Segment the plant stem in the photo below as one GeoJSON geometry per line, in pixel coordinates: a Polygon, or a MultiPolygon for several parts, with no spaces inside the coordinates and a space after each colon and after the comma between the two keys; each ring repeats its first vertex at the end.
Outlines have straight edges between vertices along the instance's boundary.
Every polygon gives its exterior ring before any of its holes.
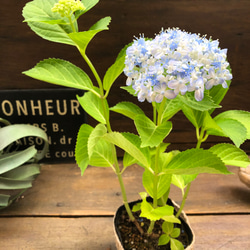
{"type": "Polygon", "coordinates": [[[186,200],[191,186],[191,181],[187,186],[183,197],[181,205],[176,215],[177,219],[179,217],[185,205],[186,200]]]}
{"type": "MultiPolygon", "coordinates": [[[[196,148],[197,149],[199,149],[201,147],[201,143],[205,141],[207,139],[208,135],[204,135],[204,131],[205,132],[203,128],[202,127],[200,132],[199,129],[200,128],[196,128],[197,143],[196,148]]],[[[189,191],[191,186],[191,181],[187,186],[184,194],[183,197],[181,205],[176,215],[177,219],[179,217],[184,207],[186,200],[188,196],[189,191]]]]}
{"type": "MultiPolygon", "coordinates": [[[[159,175],[158,177],[159,171],[159,161],[160,149],[160,145],[158,145],[156,149],[155,162],[154,172],[153,189],[153,208],[157,208],[158,204],[157,205],[158,199],[158,189],[159,175]]],[[[154,123],[159,126],[161,124],[163,117],[162,118],[163,110],[166,100],[166,98],[164,98],[160,105],[158,112],[158,118],[157,115],[157,110],[155,106],[156,105],[153,105],[154,109],[154,123]]],[[[150,225],[147,232],[149,234],[151,234],[154,228],[155,221],[150,221],[150,225]]]]}
{"type": "MultiPolygon", "coordinates": [[[[133,215],[130,207],[128,203],[126,192],[121,172],[117,158],[117,155],[115,145],[112,145],[112,153],[114,161],[114,169],[113,169],[118,178],[119,183],[122,195],[124,205],[127,213],[130,219],[135,225],[141,234],[145,233],[133,215]]],[[[106,108],[105,98],[106,99],[107,98],[107,94],[105,95],[104,93],[103,84],[95,68],[90,60],[85,53],[86,52],[80,51],[81,54],[91,70],[98,84],[100,91],[100,97],[104,114],[105,119],[108,133],[112,132],[111,125],[109,119],[109,112],[106,108]]]]}

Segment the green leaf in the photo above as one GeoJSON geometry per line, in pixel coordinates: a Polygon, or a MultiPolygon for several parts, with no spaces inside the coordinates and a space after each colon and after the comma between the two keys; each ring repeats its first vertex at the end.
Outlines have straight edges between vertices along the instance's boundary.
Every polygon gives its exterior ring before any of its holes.
{"type": "Polygon", "coordinates": [[[114,160],[112,152],[112,144],[101,138],[100,138],[92,151],[92,153],[89,162],[90,165],[98,167],[112,167],[114,163],[114,160]]]}
{"type": "Polygon", "coordinates": [[[88,139],[88,151],[89,157],[91,157],[94,151],[94,149],[99,140],[103,137],[103,135],[107,133],[107,129],[105,125],[103,124],[98,124],[91,133],[88,139]]]}
{"type": "MultiPolygon", "coordinates": [[[[222,130],[226,136],[230,138],[237,147],[239,147],[246,139],[247,135],[247,131],[244,125],[240,122],[236,120],[232,119],[222,118],[224,119],[218,119],[215,117],[214,119],[217,124],[222,130]]],[[[209,131],[209,134],[211,134],[211,131],[209,131]]]]}
{"type": "Polygon", "coordinates": [[[84,10],[80,10],[75,12],[75,15],[76,19],[80,17],[80,16],[88,11],[96,5],[99,1],[100,0],[81,0],[81,1],[83,4],[85,8],[84,10]]]}
{"type": "Polygon", "coordinates": [[[142,142],[141,147],[148,147],[146,146],[154,147],[158,146],[165,138],[170,132],[172,128],[172,123],[168,121],[162,123],[158,126],[155,125],[149,118],[144,115],[137,115],[134,120],[137,130],[140,135],[142,142]]]}
{"type": "Polygon", "coordinates": [[[181,152],[173,158],[173,159],[163,171],[164,173],[169,174],[198,174],[203,173],[224,174],[228,174],[232,173],[228,171],[225,165],[218,156],[207,150],[199,149],[192,149],[181,152]]]}
{"type": "Polygon", "coordinates": [[[133,143],[133,141],[131,141],[131,137],[127,137],[125,133],[124,135],[118,132],[112,132],[107,134],[104,137],[104,139],[114,144],[122,149],[128,153],[144,166],[144,167],[149,168],[150,168],[150,158],[149,154],[145,154],[145,151],[142,150],[133,143]]]}
{"type": "MultiPolygon", "coordinates": [[[[168,120],[173,117],[176,113],[178,113],[179,110],[181,110],[182,104],[182,103],[179,99],[178,97],[174,99],[167,99],[165,105],[164,104],[164,109],[162,114],[163,120],[168,120]]],[[[157,109],[159,109],[159,105],[161,104],[157,104],[157,109]]]]}
{"type": "MultiPolygon", "coordinates": [[[[68,19],[66,17],[62,18],[60,14],[52,12],[51,9],[58,0],[35,0],[27,3],[23,9],[23,13],[22,14],[25,20],[29,26],[36,34],[44,39],[51,41],[71,45],[75,45],[73,41],[68,37],[68,33],[74,32],[69,24],[65,25],[65,24],[61,25],[61,23],[68,23],[68,19]],[[45,22],[51,20],[48,24],[45,22]],[[61,22],[57,20],[62,20],[61,22]],[[55,20],[54,22],[53,24],[53,20],[55,20]]],[[[77,24],[75,21],[75,27],[77,30],[77,24]]]]}
{"type": "Polygon", "coordinates": [[[166,221],[164,221],[162,225],[162,229],[164,233],[169,234],[167,235],[171,234],[174,228],[174,224],[166,221]]]}
{"type": "Polygon", "coordinates": [[[226,135],[221,128],[215,121],[207,111],[205,114],[203,125],[204,130],[206,130],[208,135],[213,135],[226,137],[226,135]]]}
{"type": "Polygon", "coordinates": [[[87,31],[80,32],[76,32],[68,34],[69,38],[73,41],[75,45],[77,45],[81,52],[81,53],[85,54],[86,49],[89,43],[93,38],[96,34],[104,30],[108,30],[108,26],[111,20],[111,18],[109,17],[105,17],[100,20],[95,24],[87,31]]]}
{"type": "Polygon", "coordinates": [[[124,86],[120,88],[125,90],[130,94],[135,97],[137,96],[136,92],[133,88],[131,84],[130,86],[124,86]]]}
{"type": "Polygon", "coordinates": [[[183,245],[180,241],[176,239],[170,238],[170,244],[171,250],[184,250],[184,246],[183,245]]]}
{"type": "Polygon", "coordinates": [[[213,152],[215,154],[223,161],[225,165],[229,165],[241,167],[247,167],[250,163],[250,161],[246,153],[242,150],[234,146],[234,145],[224,143],[222,144],[218,144],[210,148],[209,151],[213,152]]]}
{"type": "Polygon", "coordinates": [[[230,110],[219,114],[219,115],[216,116],[215,120],[230,119],[236,120],[244,125],[247,131],[246,139],[250,139],[250,112],[239,110],[230,110]]]}
{"type": "Polygon", "coordinates": [[[93,130],[93,128],[89,125],[87,124],[83,124],[80,128],[78,133],[77,138],[75,150],[75,156],[76,162],[81,170],[81,172],[82,176],[87,167],[89,163],[88,149],[87,147],[88,143],[88,139],[90,134],[93,130]]]}
{"type": "Polygon", "coordinates": [[[93,85],[90,79],[86,73],[76,66],[69,62],[59,59],[45,59],[37,64],[35,67],[27,71],[22,72],[28,76],[36,79],[57,85],[61,85],[61,86],[79,89],[86,90],[94,91],[93,85]]]}
{"type": "Polygon", "coordinates": [[[0,174],[7,172],[23,164],[29,160],[33,157],[34,157],[37,152],[34,145],[22,151],[18,151],[14,153],[5,154],[1,156],[0,161],[0,174]]]}
{"type": "Polygon", "coordinates": [[[141,202],[140,202],[136,204],[135,204],[132,209],[133,212],[137,212],[141,210],[141,202]]]}
{"type": "Polygon", "coordinates": [[[110,110],[121,114],[133,120],[134,120],[137,115],[145,115],[141,108],[139,108],[136,104],[129,102],[121,102],[115,105],[115,106],[110,108],[110,110]]]}
{"type": "Polygon", "coordinates": [[[205,118],[206,114],[206,112],[199,111],[191,108],[186,105],[182,105],[182,110],[184,114],[187,118],[193,125],[196,128],[200,128],[202,126],[204,118],[205,118]]]}
{"type": "Polygon", "coordinates": [[[202,111],[206,111],[212,109],[222,107],[213,102],[212,98],[205,92],[204,95],[204,97],[202,101],[196,101],[193,93],[187,93],[184,95],[179,95],[178,98],[185,104],[189,107],[196,110],[202,111]]]}
{"type": "Polygon", "coordinates": [[[168,244],[170,240],[170,237],[168,235],[164,234],[162,234],[159,239],[158,244],[159,246],[168,244]]]}
{"type": "Polygon", "coordinates": [[[174,228],[170,236],[173,238],[175,238],[179,237],[180,233],[180,228],[174,228]]]}
{"type": "Polygon", "coordinates": [[[106,99],[101,100],[100,98],[91,92],[88,92],[83,95],[84,96],[79,97],[77,94],[77,99],[85,111],[91,116],[99,122],[105,124],[106,124],[105,113],[109,114],[108,111],[109,109],[108,104],[106,99]],[[107,109],[104,112],[103,108],[107,109]],[[102,102],[102,101],[104,102],[104,107],[102,102]]]}
{"type": "MultiPolygon", "coordinates": [[[[157,187],[157,199],[161,198],[168,190],[170,188],[171,180],[171,175],[161,175],[158,180],[157,187]]],[[[145,189],[152,198],[154,195],[154,175],[149,170],[145,169],[142,180],[143,184],[143,185],[145,189]]]]}
{"type": "MultiPolygon", "coordinates": [[[[214,102],[214,103],[219,105],[223,99],[229,89],[230,83],[231,85],[231,80],[227,80],[226,83],[227,81],[228,88],[223,88],[221,84],[217,85],[218,86],[213,86],[208,92],[210,97],[211,97],[214,102]]],[[[209,112],[211,115],[214,110],[214,108],[212,109],[210,109],[209,112]]],[[[231,73],[231,70],[230,65],[228,68],[230,71],[231,73]]]]}
{"type": "Polygon", "coordinates": [[[174,211],[174,208],[171,206],[167,205],[160,207],[158,207],[154,209],[152,205],[144,199],[143,200],[141,204],[141,212],[140,217],[144,217],[150,220],[154,221],[159,220],[165,216],[172,216],[174,211]]]}
{"type": "Polygon", "coordinates": [[[179,188],[183,191],[184,191],[185,187],[191,182],[196,179],[197,175],[198,174],[191,175],[191,174],[189,175],[172,175],[172,178],[171,183],[179,188]]]}

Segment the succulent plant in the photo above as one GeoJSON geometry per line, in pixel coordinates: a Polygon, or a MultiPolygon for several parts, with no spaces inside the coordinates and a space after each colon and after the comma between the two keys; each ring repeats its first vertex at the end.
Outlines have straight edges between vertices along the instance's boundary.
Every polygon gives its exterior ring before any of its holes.
{"type": "Polygon", "coordinates": [[[44,156],[48,148],[48,141],[46,133],[41,129],[37,127],[31,125],[25,124],[11,124],[6,120],[0,118],[0,121],[3,126],[0,126],[0,209],[4,208],[8,206],[16,199],[21,196],[24,191],[32,186],[32,182],[40,172],[40,164],[38,163],[44,156]],[[38,137],[44,140],[43,147],[40,151],[33,145],[29,146],[25,148],[21,148],[18,146],[21,139],[27,137],[38,137]]]}

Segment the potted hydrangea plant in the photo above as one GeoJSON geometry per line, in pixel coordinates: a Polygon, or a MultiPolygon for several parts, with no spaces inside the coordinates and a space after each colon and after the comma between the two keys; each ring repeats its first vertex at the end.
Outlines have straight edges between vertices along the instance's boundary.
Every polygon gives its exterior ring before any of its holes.
{"type": "MultiPolygon", "coordinates": [[[[187,198],[191,183],[201,173],[231,174],[226,165],[245,167],[249,164],[249,158],[239,147],[245,140],[250,138],[250,113],[246,111],[227,111],[213,117],[213,111],[220,107],[220,103],[228,90],[232,76],[230,67],[227,61],[227,50],[219,48],[219,42],[196,34],[191,34],[176,28],[163,30],[152,39],[141,36],[123,48],[102,79],[86,54],[87,46],[95,35],[101,31],[108,29],[111,17],[104,17],[86,31],[79,31],[77,19],[97,4],[98,0],[34,0],[26,4],[23,10],[23,15],[30,28],[38,35],[47,40],[75,46],[91,70],[95,79],[95,84],[91,81],[90,77],[80,68],[65,60],[52,58],[41,61],[33,68],[23,73],[36,79],[63,86],[85,90],[84,96],[76,96],[83,109],[98,122],[94,128],[88,124],[83,124],[79,130],[75,153],[77,163],[83,174],[88,165],[100,167],[110,167],[118,177],[121,189],[124,207],[126,211],[127,220],[133,227],[132,232],[136,235],[138,244],[145,244],[146,249],[191,249],[194,240],[193,236],[185,242],[181,242],[182,232],[184,206],[187,198]],[[198,139],[196,147],[185,151],[168,151],[168,136],[174,125],[170,120],[180,110],[193,125],[198,139]],[[108,100],[111,88],[117,78],[124,72],[127,77],[127,84],[123,88],[133,95],[137,97],[140,102],[147,101],[152,104],[153,117],[147,117],[142,109],[134,103],[128,102],[120,102],[113,107],[109,107],[108,100]],[[132,164],[137,164],[145,169],[141,180],[145,190],[138,190],[141,199],[131,205],[128,200],[122,177],[123,172],[132,164]],[[119,113],[133,120],[137,131],[136,134],[113,131],[110,116],[110,111],[119,113]],[[234,144],[224,143],[215,145],[208,149],[202,149],[201,145],[210,135],[229,137],[234,144]],[[180,188],[183,195],[183,200],[178,209],[168,196],[172,184],[180,188]],[[124,150],[124,155],[121,169],[117,157],[116,146],[124,150]]],[[[131,247],[118,229],[120,235],[117,247],[121,249],[131,249],[136,248],[143,249],[142,245],[136,246],[134,241],[131,247]]],[[[191,234],[193,230],[187,229],[191,234]]],[[[115,217],[115,222],[120,221],[115,217]]]]}

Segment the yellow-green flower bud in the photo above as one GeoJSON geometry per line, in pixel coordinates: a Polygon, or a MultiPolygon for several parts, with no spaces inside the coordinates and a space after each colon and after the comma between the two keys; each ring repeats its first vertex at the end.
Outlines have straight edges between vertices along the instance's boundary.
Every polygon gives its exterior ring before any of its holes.
{"type": "Polygon", "coordinates": [[[58,3],[55,4],[51,10],[53,11],[51,12],[58,12],[62,17],[66,16],[67,17],[71,16],[75,11],[80,10],[84,10],[86,9],[82,2],[79,0],[59,0],[58,3]]]}

